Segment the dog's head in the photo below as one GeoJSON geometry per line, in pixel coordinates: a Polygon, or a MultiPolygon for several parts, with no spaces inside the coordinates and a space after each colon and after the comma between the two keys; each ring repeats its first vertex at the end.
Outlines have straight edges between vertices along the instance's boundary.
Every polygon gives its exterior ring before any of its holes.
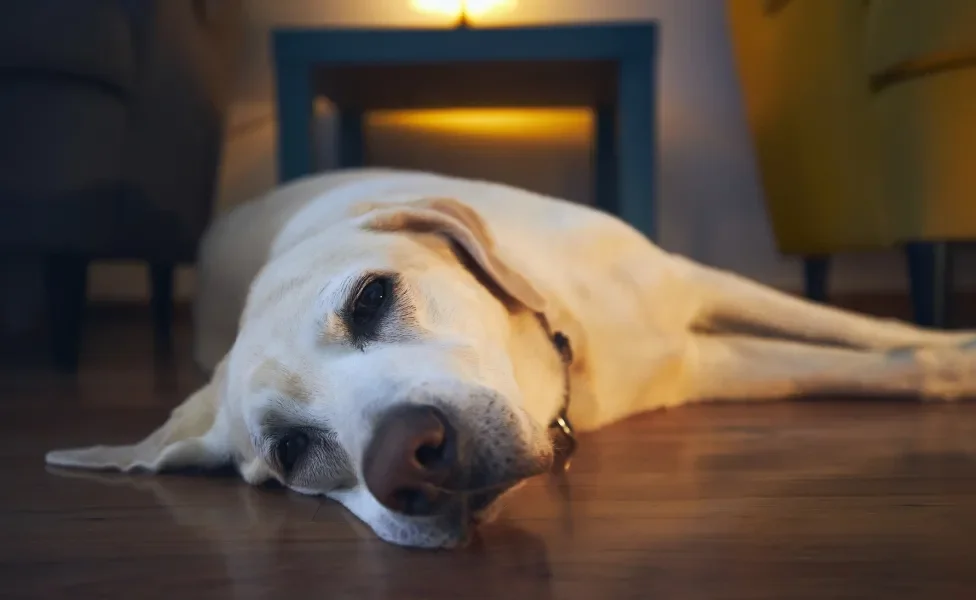
{"type": "Polygon", "coordinates": [[[406,204],[362,206],[355,217],[281,250],[253,282],[235,344],[206,385],[175,410],[162,427],[138,445],[50,452],[48,462],[64,466],[151,470],[218,467],[233,463],[248,482],[256,484],[275,480],[299,492],[328,495],[346,506],[385,540],[408,546],[447,547],[461,542],[500,494],[527,478],[545,471],[553,457],[546,426],[556,409],[563,383],[558,358],[533,315],[546,311],[546,301],[534,284],[498,252],[484,223],[472,209],[454,200],[426,200],[406,204]]]}

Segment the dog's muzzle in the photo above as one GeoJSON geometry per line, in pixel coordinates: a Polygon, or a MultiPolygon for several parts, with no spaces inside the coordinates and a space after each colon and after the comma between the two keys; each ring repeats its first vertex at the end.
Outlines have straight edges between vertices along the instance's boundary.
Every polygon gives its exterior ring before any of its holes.
{"type": "Polygon", "coordinates": [[[478,455],[467,449],[472,440],[466,439],[466,432],[437,407],[423,404],[405,404],[392,408],[379,418],[363,458],[363,470],[366,487],[381,505],[397,513],[413,516],[429,516],[442,513],[460,498],[467,497],[467,510],[478,511],[521,480],[551,468],[557,473],[565,472],[576,449],[575,435],[568,417],[570,394],[569,366],[574,358],[568,338],[560,332],[553,332],[545,316],[538,314],[540,323],[563,362],[564,393],[562,405],[549,427],[556,453],[555,462],[548,456],[547,465],[540,470],[541,462],[532,460],[520,461],[511,456],[506,460],[509,464],[521,462],[528,468],[515,468],[505,473],[489,473],[485,466],[471,457],[478,455]]]}

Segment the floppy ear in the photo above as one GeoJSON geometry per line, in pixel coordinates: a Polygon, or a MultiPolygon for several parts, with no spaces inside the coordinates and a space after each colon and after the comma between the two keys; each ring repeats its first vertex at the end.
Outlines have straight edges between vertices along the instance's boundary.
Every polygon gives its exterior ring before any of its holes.
{"type": "Polygon", "coordinates": [[[179,406],[173,410],[168,420],[157,430],[137,444],[120,446],[99,446],[51,451],[45,456],[46,463],[56,466],[91,469],[129,471],[136,470],[146,470],[152,472],[189,468],[213,469],[226,465],[231,456],[226,428],[219,426],[218,417],[225,376],[225,361],[221,361],[215,371],[211,381],[191,395],[179,406]]]}
{"type": "Polygon", "coordinates": [[[379,231],[409,231],[425,233],[435,233],[446,236],[465,252],[500,291],[534,312],[545,312],[546,300],[534,285],[501,256],[487,226],[475,210],[459,201],[447,198],[433,198],[381,208],[367,215],[366,228],[379,231]]]}

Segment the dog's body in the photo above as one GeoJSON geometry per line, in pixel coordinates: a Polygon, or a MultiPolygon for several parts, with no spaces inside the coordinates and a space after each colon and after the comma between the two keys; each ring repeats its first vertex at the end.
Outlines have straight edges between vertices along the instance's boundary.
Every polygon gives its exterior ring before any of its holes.
{"type": "Polygon", "coordinates": [[[390,463],[377,439],[398,406],[436,406],[440,420],[458,430],[460,467],[431,488],[501,488],[544,470],[552,454],[544,429],[563,404],[566,381],[562,363],[538,317],[539,313],[572,341],[570,418],[578,429],[592,429],[646,410],[705,400],[771,400],[811,394],[909,395],[950,399],[976,393],[974,334],[926,331],[907,324],[870,318],[809,303],[661,250],[620,220],[592,209],[505,186],[422,173],[366,169],[309,178],[284,187],[221,218],[206,236],[199,267],[195,349],[197,362],[214,373],[213,380],[178,408],[165,426],[138,445],[52,452],[47,461],[63,466],[154,470],[233,463],[250,484],[274,478],[301,492],[326,494],[340,501],[389,541],[413,546],[450,546],[465,536],[472,512],[481,513],[495,495],[461,507],[450,498],[420,517],[383,495],[392,473],[414,468],[390,463]],[[297,456],[297,468],[285,470],[281,463],[297,456]],[[292,430],[303,431],[296,451],[292,430]]]}

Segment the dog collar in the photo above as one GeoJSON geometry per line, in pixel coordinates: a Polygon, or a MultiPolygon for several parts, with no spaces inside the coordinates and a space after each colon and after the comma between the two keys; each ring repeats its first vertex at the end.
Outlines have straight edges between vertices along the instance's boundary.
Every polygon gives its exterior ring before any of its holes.
{"type": "Polygon", "coordinates": [[[568,414],[571,397],[571,386],[570,369],[573,359],[573,353],[569,338],[560,331],[553,331],[545,314],[537,313],[537,317],[547,336],[560,356],[563,372],[563,395],[561,407],[549,425],[550,434],[553,438],[555,456],[553,466],[553,473],[562,473],[568,470],[572,456],[576,452],[577,444],[574,429],[569,419],[568,414]]]}

